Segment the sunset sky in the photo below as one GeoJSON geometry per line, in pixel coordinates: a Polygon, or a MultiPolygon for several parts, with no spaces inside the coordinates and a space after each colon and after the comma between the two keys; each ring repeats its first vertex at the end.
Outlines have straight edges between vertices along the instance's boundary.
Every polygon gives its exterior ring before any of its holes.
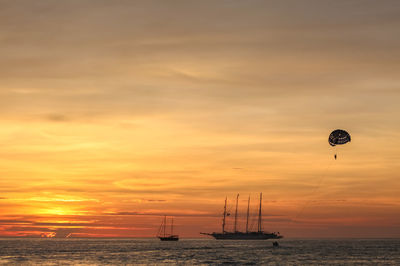
{"type": "Polygon", "coordinates": [[[236,194],[240,192],[239,211],[240,223],[239,230],[243,230],[248,195],[251,195],[251,212],[256,213],[259,192],[263,192],[264,230],[278,231],[286,237],[400,237],[400,1],[357,0],[213,1],[43,0],[0,0],[0,236],[117,237],[154,237],[164,214],[175,217],[176,232],[182,237],[200,237],[199,232],[220,231],[224,200],[228,196],[228,209],[233,213],[236,194]],[[329,132],[338,128],[347,130],[352,135],[352,141],[335,149],[328,145],[329,132]]]}

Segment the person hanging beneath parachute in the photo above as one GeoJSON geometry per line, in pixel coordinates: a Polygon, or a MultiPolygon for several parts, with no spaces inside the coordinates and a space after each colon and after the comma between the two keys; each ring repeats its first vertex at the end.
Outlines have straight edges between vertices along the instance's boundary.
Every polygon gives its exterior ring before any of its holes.
{"type": "MultiPolygon", "coordinates": [[[[331,146],[342,145],[347,143],[351,141],[351,137],[349,133],[347,131],[339,129],[335,129],[337,130],[332,131],[329,136],[328,141],[331,146]]],[[[335,161],[337,158],[337,153],[335,153],[334,155],[335,161]]]]}

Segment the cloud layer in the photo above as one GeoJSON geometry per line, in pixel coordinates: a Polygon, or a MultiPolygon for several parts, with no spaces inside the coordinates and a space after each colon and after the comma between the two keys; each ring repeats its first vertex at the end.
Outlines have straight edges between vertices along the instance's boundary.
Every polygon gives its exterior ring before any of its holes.
{"type": "Polygon", "coordinates": [[[182,234],[197,237],[197,230],[218,230],[220,213],[225,195],[266,193],[266,217],[279,216],[280,221],[265,219],[272,231],[288,232],[289,236],[314,236],[315,232],[327,236],[359,236],[369,230],[354,231],[353,225],[364,225],[377,235],[384,219],[388,227],[397,228],[399,169],[400,82],[398,70],[400,55],[400,3],[396,1],[347,1],[323,2],[315,0],[259,1],[171,1],[148,1],[141,3],[122,0],[112,1],[37,1],[17,0],[0,3],[0,197],[0,235],[97,236],[151,236],[157,228],[160,216],[164,213],[180,216],[182,234]],[[326,142],[329,132],[337,128],[347,129],[353,136],[352,143],[333,151],[326,142]],[[334,152],[338,152],[338,161],[332,161],[334,152]],[[382,219],[374,218],[370,213],[378,214],[382,219]],[[313,226],[327,229],[314,231],[313,226]]]}

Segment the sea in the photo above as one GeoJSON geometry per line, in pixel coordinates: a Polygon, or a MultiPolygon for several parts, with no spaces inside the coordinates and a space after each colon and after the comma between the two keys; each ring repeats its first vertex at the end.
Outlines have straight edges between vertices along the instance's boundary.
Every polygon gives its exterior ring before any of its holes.
{"type": "Polygon", "coordinates": [[[53,239],[1,238],[0,243],[0,264],[5,265],[225,265],[361,265],[400,265],[400,239],[280,239],[278,248],[272,245],[273,240],[259,240],[253,241],[239,240],[183,239],[177,242],[162,242],[157,239],[81,239],[74,238],[62,239],[53,239]]]}

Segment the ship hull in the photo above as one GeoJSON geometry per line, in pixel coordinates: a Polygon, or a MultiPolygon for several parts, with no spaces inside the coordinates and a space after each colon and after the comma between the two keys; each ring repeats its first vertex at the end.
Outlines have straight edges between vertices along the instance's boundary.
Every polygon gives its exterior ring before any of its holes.
{"type": "Polygon", "coordinates": [[[179,237],[175,236],[169,236],[165,237],[160,237],[158,238],[162,241],[178,241],[179,239],[179,237]]]}
{"type": "Polygon", "coordinates": [[[241,232],[231,233],[227,232],[229,233],[214,233],[208,234],[218,240],[261,240],[274,239],[278,239],[283,238],[281,237],[283,236],[272,233],[256,232],[243,233],[241,232]]]}

